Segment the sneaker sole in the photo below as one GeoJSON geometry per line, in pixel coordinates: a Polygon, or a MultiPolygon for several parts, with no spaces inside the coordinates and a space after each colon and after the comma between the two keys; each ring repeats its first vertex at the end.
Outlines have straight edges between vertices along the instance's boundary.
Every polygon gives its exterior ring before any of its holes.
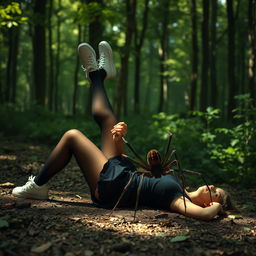
{"type": "Polygon", "coordinates": [[[84,62],[84,59],[88,58],[86,57],[88,56],[83,56],[82,48],[85,47],[85,48],[89,48],[92,52],[96,60],[96,54],[94,49],[87,43],[81,43],[81,45],[80,43],[77,49],[78,53],[78,54],[82,62],[84,62]]]}
{"type": "Polygon", "coordinates": [[[79,43],[77,50],[80,57],[82,59],[80,55],[80,49],[84,46],[85,46],[90,49],[93,53],[96,59],[96,54],[94,49],[87,43],[81,43],[80,45],[79,43]]]}
{"type": "Polygon", "coordinates": [[[112,49],[110,45],[106,41],[102,41],[101,43],[100,41],[98,48],[99,48],[99,52],[103,51],[100,49],[103,48],[104,48],[103,52],[106,54],[110,61],[109,65],[110,67],[110,74],[107,74],[107,77],[105,78],[109,79],[114,78],[116,75],[116,71],[115,67],[113,63],[113,58],[112,49]]]}
{"type": "Polygon", "coordinates": [[[13,195],[20,198],[33,199],[46,200],[50,198],[47,196],[48,197],[44,196],[35,196],[31,194],[27,193],[23,193],[23,195],[17,194],[13,194],[12,192],[12,196],[13,195]]]}

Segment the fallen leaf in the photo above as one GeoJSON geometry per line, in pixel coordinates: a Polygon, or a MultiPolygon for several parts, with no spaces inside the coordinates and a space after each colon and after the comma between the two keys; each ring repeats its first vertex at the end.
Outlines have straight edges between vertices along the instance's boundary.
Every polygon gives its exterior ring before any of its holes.
{"type": "Polygon", "coordinates": [[[9,223],[5,220],[1,220],[0,218],[0,228],[9,227],[9,223]]]}
{"type": "Polygon", "coordinates": [[[37,247],[33,247],[31,248],[31,252],[37,253],[41,253],[45,251],[51,247],[52,245],[52,243],[51,242],[47,242],[47,243],[41,245],[37,247]]]}
{"type": "Polygon", "coordinates": [[[166,237],[168,235],[164,233],[156,233],[155,236],[158,237],[166,237]]]}
{"type": "Polygon", "coordinates": [[[235,215],[228,215],[228,218],[235,219],[242,219],[243,218],[242,215],[237,215],[239,214],[235,215]]]}
{"type": "Polygon", "coordinates": [[[0,186],[6,188],[10,188],[14,187],[14,183],[8,182],[0,184],[0,186]]]}
{"type": "Polygon", "coordinates": [[[186,240],[191,237],[189,236],[177,236],[173,238],[169,241],[173,243],[177,242],[181,242],[186,240]]]}

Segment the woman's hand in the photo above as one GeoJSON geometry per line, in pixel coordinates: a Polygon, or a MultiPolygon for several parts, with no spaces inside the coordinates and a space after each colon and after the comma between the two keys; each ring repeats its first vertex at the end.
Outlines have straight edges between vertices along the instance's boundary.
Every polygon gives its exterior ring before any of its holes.
{"type": "Polygon", "coordinates": [[[125,136],[127,133],[127,127],[126,123],[122,122],[120,122],[116,124],[111,131],[113,138],[114,141],[120,141],[124,135],[125,136]]]}
{"type": "Polygon", "coordinates": [[[218,202],[214,202],[210,203],[210,204],[209,208],[210,207],[216,208],[217,213],[219,214],[223,214],[224,211],[223,210],[222,205],[218,202]]]}

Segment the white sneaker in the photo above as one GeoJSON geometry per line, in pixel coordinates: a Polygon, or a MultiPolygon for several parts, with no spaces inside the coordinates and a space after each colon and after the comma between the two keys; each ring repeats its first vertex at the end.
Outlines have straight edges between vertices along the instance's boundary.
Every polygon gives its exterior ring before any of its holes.
{"type": "Polygon", "coordinates": [[[94,50],[89,44],[85,43],[81,43],[78,47],[78,53],[83,65],[82,66],[83,69],[86,73],[86,77],[89,79],[88,73],[94,71],[98,70],[98,65],[96,59],[96,54],[94,50]]]}
{"type": "Polygon", "coordinates": [[[34,199],[48,199],[48,187],[46,184],[42,186],[38,186],[34,181],[35,176],[30,176],[26,184],[20,187],[15,187],[12,192],[13,195],[17,197],[27,198],[34,199]]]}
{"type": "Polygon", "coordinates": [[[99,51],[99,69],[103,69],[105,70],[107,74],[106,79],[110,79],[115,77],[116,75],[116,69],[113,62],[113,56],[111,46],[105,41],[101,41],[103,42],[100,42],[98,47],[99,51]]]}

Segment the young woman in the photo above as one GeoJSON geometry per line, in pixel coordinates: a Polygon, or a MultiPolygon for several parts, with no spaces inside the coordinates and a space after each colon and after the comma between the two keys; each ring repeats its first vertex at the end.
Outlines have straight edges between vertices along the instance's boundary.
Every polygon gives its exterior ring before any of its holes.
{"type": "MultiPolygon", "coordinates": [[[[118,123],[114,115],[104,87],[104,79],[114,78],[116,72],[112,57],[112,51],[110,46],[107,42],[103,41],[99,45],[99,64],[97,63],[94,49],[87,43],[80,44],[78,47],[78,52],[91,85],[92,95],[92,113],[95,120],[98,124],[100,128],[102,145],[100,149],[79,131],[74,129],[66,132],[52,152],[40,172],[34,177],[31,176],[28,181],[24,186],[14,188],[12,194],[18,197],[38,199],[48,199],[48,189],[47,182],[67,165],[73,154],[89,186],[93,202],[102,207],[111,208],[115,205],[128,181],[136,170],[136,168],[128,157],[124,156],[124,144],[122,139],[127,133],[127,125],[123,122],[118,123]]],[[[209,191],[206,186],[199,187],[195,192],[185,192],[186,210],[185,214],[185,210],[183,194],[181,186],[177,180],[173,175],[170,174],[155,178],[144,177],[140,190],[139,205],[171,210],[195,218],[206,220],[210,220],[222,212],[222,206],[227,196],[225,191],[212,185],[210,187],[213,202],[210,201],[209,191]]],[[[127,190],[121,200],[118,206],[125,207],[134,207],[136,200],[137,191],[140,180],[140,176],[135,174],[127,190]]]]}

